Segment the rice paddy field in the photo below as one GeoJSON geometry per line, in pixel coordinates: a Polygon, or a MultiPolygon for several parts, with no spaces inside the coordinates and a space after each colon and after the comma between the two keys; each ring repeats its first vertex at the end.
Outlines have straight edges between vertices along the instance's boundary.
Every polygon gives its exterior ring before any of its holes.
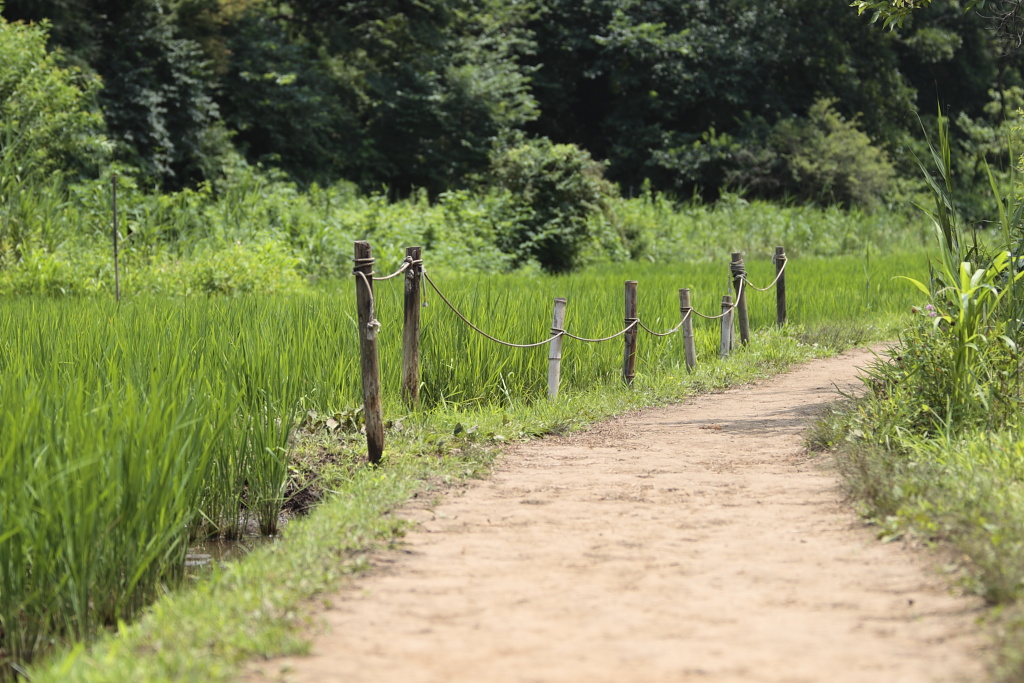
{"type": "MultiPolygon", "coordinates": [[[[0,300],[0,624],[0,659],[20,666],[38,655],[134,618],[146,604],[183,580],[185,552],[196,539],[239,536],[254,525],[264,534],[276,534],[286,492],[293,432],[307,415],[357,415],[361,400],[354,282],[340,282],[311,292],[272,296],[166,298],[140,294],[117,303],[104,297],[69,299],[17,297],[0,300]]],[[[567,297],[566,329],[592,339],[611,335],[623,328],[623,282],[638,280],[640,319],[653,330],[668,330],[680,321],[678,289],[690,287],[695,310],[716,315],[730,282],[729,262],[609,265],[568,276],[471,274],[431,276],[457,308],[491,335],[521,344],[549,337],[553,297],[567,297]]],[[[784,334],[808,344],[850,344],[849,334],[886,334],[919,302],[920,293],[894,276],[928,277],[924,251],[899,254],[792,258],[786,271],[790,322],[784,334]]],[[[425,286],[422,316],[422,403],[415,420],[427,424],[434,413],[447,415],[544,405],[548,348],[516,349],[498,346],[470,330],[425,286]]],[[[606,387],[621,390],[622,338],[601,344],[564,341],[561,401],[606,387]]],[[[400,402],[402,279],[376,284],[385,420],[405,419],[409,411],[400,402]]],[[[669,381],[685,372],[681,334],[660,338],[641,333],[636,367],[639,381],[669,381]]],[[[719,323],[694,320],[699,366],[718,364],[719,323]]],[[[775,294],[747,293],[754,337],[775,325],[775,294]]],[[[748,275],[756,286],[771,283],[775,268],[767,254],[746,254],[748,275]]]]}

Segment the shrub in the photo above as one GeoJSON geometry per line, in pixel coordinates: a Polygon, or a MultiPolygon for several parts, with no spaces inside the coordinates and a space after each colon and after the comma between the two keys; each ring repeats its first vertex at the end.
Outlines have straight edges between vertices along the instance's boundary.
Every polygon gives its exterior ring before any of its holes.
{"type": "Polygon", "coordinates": [[[496,187],[509,193],[505,221],[497,236],[498,245],[504,251],[514,255],[517,264],[533,258],[546,272],[568,272],[578,266],[585,248],[597,235],[593,234],[594,220],[603,218],[607,208],[607,201],[615,195],[614,186],[604,178],[604,164],[594,160],[587,152],[571,144],[556,144],[546,138],[527,139],[516,135],[509,144],[499,145],[491,156],[490,182],[496,187]]]}
{"type": "Polygon", "coordinates": [[[850,121],[834,109],[835,99],[822,97],[809,108],[807,119],[782,119],[768,130],[762,121],[752,121],[748,127],[754,139],[736,147],[732,164],[725,174],[726,181],[731,186],[744,188],[757,195],[770,197],[785,194],[802,201],[812,201],[825,205],[839,203],[849,206],[871,207],[890,190],[895,177],[894,166],[884,150],[874,145],[869,137],[859,129],[856,117],[850,121]]]}

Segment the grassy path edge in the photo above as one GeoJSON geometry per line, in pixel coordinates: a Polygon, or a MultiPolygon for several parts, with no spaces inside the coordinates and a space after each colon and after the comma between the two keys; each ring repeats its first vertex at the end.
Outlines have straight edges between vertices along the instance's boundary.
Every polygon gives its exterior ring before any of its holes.
{"type": "MultiPolygon", "coordinates": [[[[231,680],[246,660],[305,652],[308,644],[305,636],[315,622],[316,597],[337,587],[342,580],[367,569],[366,554],[400,536],[406,523],[388,514],[415,495],[430,492],[465,477],[481,476],[500,450],[493,444],[462,439],[457,454],[434,458],[417,451],[417,441],[395,444],[384,467],[359,469],[314,513],[289,525],[281,539],[219,569],[193,587],[172,592],[151,606],[136,624],[120,626],[91,645],[80,644],[28,670],[32,681],[107,682],[122,681],[231,680]]],[[[525,438],[564,429],[580,428],[604,418],[638,408],[680,401],[686,397],[764,378],[815,357],[825,357],[885,333],[881,330],[862,327],[840,330],[767,332],[724,362],[706,363],[696,372],[637,378],[634,387],[608,386],[553,402],[480,413],[433,413],[428,417],[434,428],[445,429],[459,421],[477,421],[483,434],[494,423],[513,438],[525,438]]]]}

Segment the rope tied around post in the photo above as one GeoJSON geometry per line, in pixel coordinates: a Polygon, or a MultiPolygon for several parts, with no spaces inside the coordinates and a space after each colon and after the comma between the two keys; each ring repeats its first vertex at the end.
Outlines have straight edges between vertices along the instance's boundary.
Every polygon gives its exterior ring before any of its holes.
{"type": "Polygon", "coordinates": [[[735,260],[731,261],[730,266],[730,270],[733,278],[745,278],[746,276],[745,263],[743,259],[739,257],[734,257],[735,260]]]}
{"type": "Polygon", "coordinates": [[[375,316],[375,306],[372,280],[374,260],[371,247],[366,240],[357,240],[354,245],[354,264],[357,324],[360,352],[360,369],[362,380],[363,406],[368,459],[371,464],[377,465],[381,460],[385,445],[385,441],[380,378],[380,369],[377,330],[381,327],[375,316]]]}
{"type": "Polygon", "coordinates": [[[372,268],[375,262],[374,257],[367,257],[365,258],[353,258],[355,265],[352,271],[354,275],[358,276],[366,289],[369,299],[369,320],[367,324],[367,330],[375,332],[380,330],[381,326],[380,322],[376,319],[375,310],[375,299],[371,282],[378,279],[373,277],[373,272],[372,268]],[[369,272],[364,272],[363,268],[368,268],[369,272]]]}

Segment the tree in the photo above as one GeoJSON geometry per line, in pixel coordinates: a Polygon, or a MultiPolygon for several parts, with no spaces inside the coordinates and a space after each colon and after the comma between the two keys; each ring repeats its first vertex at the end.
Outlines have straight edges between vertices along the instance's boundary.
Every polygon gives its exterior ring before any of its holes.
{"type": "MultiPolygon", "coordinates": [[[[992,31],[998,37],[1004,48],[1015,51],[1024,45],[1024,0],[967,0],[962,8],[965,13],[974,11],[985,20],[992,31]]],[[[907,20],[919,11],[930,7],[934,0],[854,0],[851,5],[857,8],[859,14],[870,13],[872,23],[882,20],[883,26],[891,30],[903,26],[907,20]]]]}
{"type": "Polygon", "coordinates": [[[670,0],[545,0],[545,14],[531,24],[537,39],[535,89],[543,115],[529,129],[556,141],[574,143],[609,162],[608,175],[627,191],[649,177],[655,187],[689,195],[696,185],[713,199],[736,160],[736,151],[755,141],[761,130],[790,117],[805,117],[815,101],[823,97],[837,98],[836,107],[850,120],[862,112],[860,123],[867,135],[882,143],[897,141],[904,130],[903,115],[914,106],[915,94],[901,70],[896,37],[869,29],[850,12],[845,0],[674,1],[670,0]]]}
{"type": "Polygon", "coordinates": [[[105,121],[95,105],[100,85],[99,80],[64,64],[60,55],[46,49],[49,25],[11,23],[0,17],[0,172],[8,182],[11,175],[23,178],[30,175],[47,176],[54,173],[89,176],[109,157],[110,146],[103,134],[105,121]]]}
{"type": "Polygon", "coordinates": [[[71,62],[100,76],[105,87],[98,93],[112,139],[117,147],[117,157],[135,166],[155,182],[172,189],[188,185],[204,178],[204,158],[220,152],[215,146],[224,139],[215,134],[219,116],[204,52],[196,42],[180,36],[171,7],[161,0],[8,0],[3,14],[10,18],[37,22],[45,20],[52,22],[51,42],[65,52],[71,62]]]}
{"type": "Polygon", "coordinates": [[[524,25],[532,4],[482,0],[352,0],[336,2],[311,1],[300,3],[269,3],[251,10],[231,38],[232,57],[222,101],[229,122],[239,129],[239,139],[252,159],[278,157],[286,168],[301,175],[301,168],[339,173],[367,188],[379,189],[384,184],[400,195],[420,186],[436,193],[460,184],[467,175],[485,170],[492,140],[536,117],[537,109],[520,56],[532,48],[524,25]]]}
{"type": "Polygon", "coordinates": [[[569,144],[555,144],[545,138],[528,139],[520,134],[496,146],[492,154],[491,172],[488,179],[491,185],[506,192],[513,218],[504,223],[505,229],[498,237],[498,247],[515,257],[517,265],[532,258],[546,271],[552,273],[569,272],[577,267],[585,248],[594,238],[591,229],[592,221],[600,220],[608,199],[614,196],[614,187],[603,178],[604,166],[595,160],[584,150],[569,144]]]}

